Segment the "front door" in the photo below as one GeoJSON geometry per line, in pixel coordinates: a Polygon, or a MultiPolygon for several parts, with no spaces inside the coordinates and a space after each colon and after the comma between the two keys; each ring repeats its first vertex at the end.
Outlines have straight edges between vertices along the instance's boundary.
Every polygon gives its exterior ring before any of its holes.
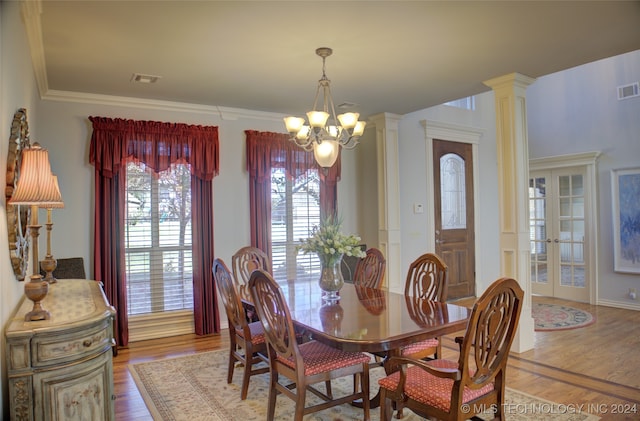
{"type": "Polygon", "coordinates": [[[445,262],[449,268],[448,300],[475,295],[475,267],[473,169],[472,148],[471,144],[433,139],[434,192],[435,238],[435,251],[445,262]]]}

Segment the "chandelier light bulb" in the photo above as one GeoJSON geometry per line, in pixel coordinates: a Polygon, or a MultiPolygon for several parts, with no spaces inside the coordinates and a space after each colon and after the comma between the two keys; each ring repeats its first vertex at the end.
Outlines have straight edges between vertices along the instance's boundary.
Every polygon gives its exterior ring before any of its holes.
{"type": "Polygon", "coordinates": [[[330,167],[336,162],[339,152],[339,144],[337,141],[329,140],[324,140],[320,143],[314,143],[314,156],[316,160],[321,167],[326,168],[330,167]]]}
{"type": "Polygon", "coordinates": [[[290,134],[295,134],[299,132],[302,128],[305,122],[303,118],[294,117],[290,116],[292,117],[288,117],[284,118],[285,125],[287,130],[290,134]]]}
{"type": "Polygon", "coordinates": [[[350,113],[345,113],[337,116],[338,120],[339,120],[342,127],[346,129],[351,129],[355,127],[358,122],[359,114],[360,113],[356,113],[348,112],[350,113]]]}
{"type": "Polygon", "coordinates": [[[339,137],[340,133],[340,127],[333,125],[329,126],[328,127],[328,132],[331,139],[328,140],[336,139],[339,137]]]}
{"type": "Polygon", "coordinates": [[[324,127],[329,117],[329,113],[321,111],[311,111],[307,113],[309,124],[312,128],[320,128],[324,127]]]}
{"type": "Polygon", "coordinates": [[[299,140],[306,140],[308,137],[311,129],[310,126],[304,124],[296,134],[295,138],[299,140]]]}
{"type": "Polygon", "coordinates": [[[363,135],[366,124],[366,122],[362,121],[358,121],[355,126],[352,135],[358,137],[363,135]]]}

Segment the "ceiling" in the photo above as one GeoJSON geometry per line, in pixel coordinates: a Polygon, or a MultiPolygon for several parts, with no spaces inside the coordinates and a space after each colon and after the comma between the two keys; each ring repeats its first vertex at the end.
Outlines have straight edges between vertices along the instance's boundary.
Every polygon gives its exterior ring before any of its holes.
{"type": "Polygon", "coordinates": [[[490,90],[482,82],[514,71],[534,78],[604,58],[640,49],[640,1],[470,1],[106,1],[42,1],[40,12],[41,44],[38,36],[29,43],[43,51],[33,59],[42,96],[75,92],[301,115],[311,108],[318,80],[322,75],[322,59],[314,54],[317,47],[332,47],[333,55],[327,58],[326,69],[336,106],[345,103],[356,104],[343,109],[360,112],[363,118],[381,112],[403,114],[490,90]],[[161,76],[155,84],[132,83],[133,73],[161,76]]]}

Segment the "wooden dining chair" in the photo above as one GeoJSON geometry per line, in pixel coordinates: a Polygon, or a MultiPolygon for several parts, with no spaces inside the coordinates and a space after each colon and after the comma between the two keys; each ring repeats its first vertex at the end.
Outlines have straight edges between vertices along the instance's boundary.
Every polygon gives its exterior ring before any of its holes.
{"type": "Polygon", "coordinates": [[[376,248],[369,248],[365,253],[365,257],[357,261],[353,278],[353,284],[373,288],[381,288],[384,280],[386,265],[386,260],[382,252],[376,248]]]}
{"type": "Polygon", "coordinates": [[[495,419],[504,420],[505,374],[510,348],[515,335],[522,307],[523,291],[515,280],[510,278],[500,278],[492,284],[476,302],[472,310],[465,335],[456,340],[460,345],[460,353],[457,361],[440,359],[427,361],[404,357],[391,357],[388,364],[399,366],[399,371],[379,380],[381,399],[381,420],[387,421],[391,419],[394,403],[400,403],[422,417],[443,420],[457,420],[468,419],[489,408],[496,408],[495,419]]]}
{"type": "MultiPolygon", "coordinates": [[[[425,253],[412,262],[409,267],[405,284],[405,297],[410,297],[411,301],[429,300],[445,302],[447,295],[448,267],[440,257],[433,253],[425,253]]],[[[441,342],[440,338],[431,338],[406,345],[400,349],[400,355],[416,359],[424,359],[428,357],[432,357],[436,359],[441,357],[441,342]]],[[[403,417],[402,401],[398,405],[397,419],[403,417]]]]}
{"type": "Polygon", "coordinates": [[[220,259],[215,259],[213,265],[213,276],[219,291],[228,319],[230,346],[227,382],[231,384],[236,362],[244,366],[244,370],[241,391],[241,399],[245,400],[247,396],[250,377],[256,374],[261,374],[269,371],[268,366],[254,368],[259,362],[268,362],[265,336],[261,322],[248,323],[241,300],[236,288],[232,276],[224,262],[220,259]]]}
{"type": "MultiPolygon", "coordinates": [[[[236,286],[241,298],[247,302],[251,302],[250,292],[248,288],[248,284],[252,271],[258,269],[262,269],[267,271],[272,275],[272,264],[268,255],[262,250],[256,247],[249,246],[245,246],[236,251],[232,258],[232,269],[236,286]]],[[[245,305],[245,311],[247,319],[250,323],[258,321],[258,317],[253,307],[245,305]]]]}
{"type": "Polygon", "coordinates": [[[274,420],[277,394],[284,394],[295,402],[294,420],[301,421],[304,415],[357,400],[362,399],[365,421],[370,419],[368,355],[360,352],[346,352],[313,340],[299,345],[296,339],[296,334],[287,302],[280,288],[268,272],[261,270],[257,270],[252,273],[249,284],[251,294],[266,336],[270,370],[270,385],[267,421],[274,420]],[[329,389],[325,394],[313,384],[324,382],[326,386],[333,379],[357,374],[360,376],[360,391],[336,398],[329,389]],[[306,406],[306,390],[323,399],[322,403],[306,406]],[[282,377],[288,379],[287,383],[293,382],[293,387],[281,382],[282,377]]]}
{"type": "MultiPolygon", "coordinates": [[[[417,258],[409,267],[405,284],[405,296],[427,300],[431,300],[445,302],[447,297],[448,267],[440,257],[432,253],[426,253],[417,258]]],[[[436,358],[441,357],[441,343],[439,338],[433,338],[411,344],[404,347],[401,351],[401,355],[420,359],[428,357],[432,355],[436,358]]]]}
{"type": "Polygon", "coordinates": [[[262,269],[272,274],[272,264],[268,255],[262,250],[256,247],[249,246],[245,246],[236,251],[232,258],[232,270],[237,287],[242,298],[250,300],[250,294],[248,288],[248,284],[252,271],[258,269],[262,269]]]}

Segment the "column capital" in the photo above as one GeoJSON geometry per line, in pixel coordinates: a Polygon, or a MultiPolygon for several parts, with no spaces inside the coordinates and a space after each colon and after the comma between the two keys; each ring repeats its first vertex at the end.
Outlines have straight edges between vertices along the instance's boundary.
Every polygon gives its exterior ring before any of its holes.
{"type": "Polygon", "coordinates": [[[395,127],[401,119],[404,117],[401,115],[390,113],[380,113],[370,116],[368,119],[370,123],[377,127],[385,127],[393,123],[395,127]]]}
{"type": "Polygon", "coordinates": [[[490,87],[495,90],[506,87],[517,86],[523,88],[525,88],[535,82],[537,79],[518,73],[512,73],[505,75],[487,80],[483,82],[485,85],[490,87]]]}

